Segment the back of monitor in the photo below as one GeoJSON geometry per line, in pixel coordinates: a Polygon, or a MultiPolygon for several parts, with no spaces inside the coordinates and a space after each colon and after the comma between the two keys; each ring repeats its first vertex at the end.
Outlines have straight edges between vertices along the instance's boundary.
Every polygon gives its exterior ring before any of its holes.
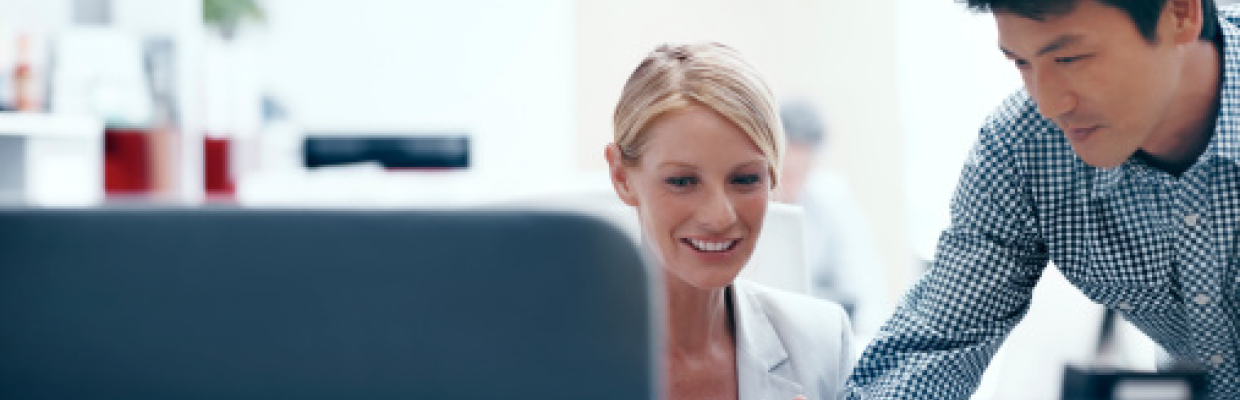
{"type": "Polygon", "coordinates": [[[465,399],[650,398],[655,391],[649,274],[632,241],[614,227],[590,218],[558,213],[481,211],[391,212],[218,210],[19,210],[0,210],[0,399],[465,399]]]}

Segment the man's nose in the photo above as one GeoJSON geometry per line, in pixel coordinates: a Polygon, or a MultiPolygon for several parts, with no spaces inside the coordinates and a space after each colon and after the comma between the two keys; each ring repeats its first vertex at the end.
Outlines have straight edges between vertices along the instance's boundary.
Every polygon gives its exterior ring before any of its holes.
{"type": "Polygon", "coordinates": [[[1037,104],[1039,112],[1048,119],[1056,119],[1071,112],[1075,108],[1077,101],[1075,95],[1063,77],[1055,71],[1045,69],[1040,72],[1036,71],[1032,73],[1032,77],[1026,80],[1026,87],[1037,104]]]}

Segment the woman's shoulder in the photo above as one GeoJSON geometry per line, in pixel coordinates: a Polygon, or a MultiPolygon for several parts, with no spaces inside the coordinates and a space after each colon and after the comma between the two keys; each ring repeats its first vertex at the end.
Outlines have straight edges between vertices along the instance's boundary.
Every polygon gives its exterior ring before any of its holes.
{"type": "Polygon", "coordinates": [[[741,329],[753,331],[767,329],[771,336],[764,336],[769,340],[761,346],[778,346],[781,350],[786,363],[780,364],[790,379],[802,385],[802,393],[813,398],[833,398],[844,386],[847,375],[851,370],[853,360],[852,345],[852,329],[845,311],[836,303],[802,294],[768,287],[750,281],[736,280],[733,285],[735,295],[745,300],[738,300],[738,306],[749,309],[747,326],[741,329]],[[770,327],[760,327],[764,323],[770,327]]]}
{"type": "Polygon", "coordinates": [[[846,313],[842,307],[836,303],[804,294],[774,288],[750,281],[738,279],[734,284],[738,296],[744,296],[766,315],[777,330],[782,331],[788,330],[811,333],[815,337],[833,336],[828,332],[839,331],[851,334],[851,326],[846,313]]]}
{"type": "Polygon", "coordinates": [[[842,307],[837,303],[805,294],[771,287],[755,282],[743,279],[738,279],[733,283],[739,293],[748,296],[751,300],[783,310],[790,312],[808,312],[816,314],[825,314],[829,316],[845,316],[846,314],[842,307]]]}

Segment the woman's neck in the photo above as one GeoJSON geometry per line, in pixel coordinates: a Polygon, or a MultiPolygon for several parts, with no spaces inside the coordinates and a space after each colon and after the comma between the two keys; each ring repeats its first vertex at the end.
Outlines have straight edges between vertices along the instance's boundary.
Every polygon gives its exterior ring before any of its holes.
{"type": "Polygon", "coordinates": [[[664,365],[667,376],[666,398],[679,400],[702,399],[735,399],[738,395],[735,336],[733,327],[732,314],[729,310],[728,288],[701,289],[688,284],[673,274],[665,274],[666,335],[664,365]]]}
{"type": "Polygon", "coordinates": [[[734,345],[731,319],[727,297],[727,288],[710,288],[704,289],[693,286],[668,273],[664,280],[666,309],[665,318],[668,350],[670,354],[688,356],[708,354],[712,349],[721,344],[729,346],[734,345]]]}

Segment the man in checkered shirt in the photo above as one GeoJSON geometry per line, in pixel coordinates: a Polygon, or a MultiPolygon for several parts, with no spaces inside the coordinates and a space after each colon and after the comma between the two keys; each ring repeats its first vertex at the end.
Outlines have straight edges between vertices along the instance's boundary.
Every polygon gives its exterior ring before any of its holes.
{"type": "Polygon", "coordinates": [[[1035,284],[1050,261],[1090,299],[1122,314],[1177,360],[1207,367],[1211,399],[1240,398],[1240,342],[1237,273],[1240,254],[1240,8],[1216,9],[1212,0],[960,0],[974,10],[992,13],[997,23],[1000,49],[1022,74],[1025,89],[1011,96],[988,118],[965,165],[951,206],[952,221],[940,240],[933,265],[903,299],[900,307],[865,351],[849,379],[848,399],[965,399],[975,389],[992,355],[1027,311],[1035,284]]]}

